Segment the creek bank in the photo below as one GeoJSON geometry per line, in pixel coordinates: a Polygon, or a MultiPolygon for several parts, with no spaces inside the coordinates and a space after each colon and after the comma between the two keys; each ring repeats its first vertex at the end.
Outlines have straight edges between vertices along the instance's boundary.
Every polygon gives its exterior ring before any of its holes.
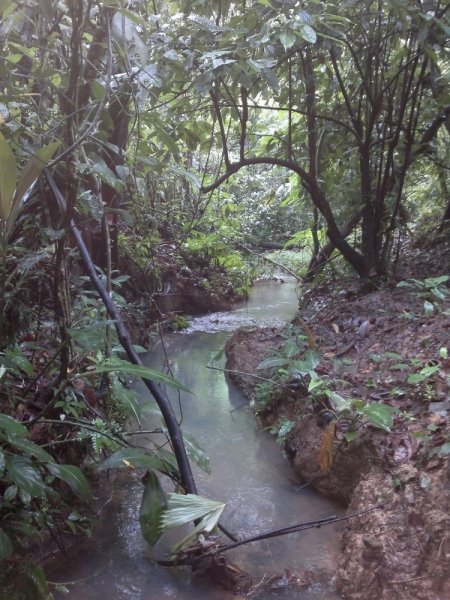
{"type": "Polygon", "coordinates": [[[211,313],[231,311],[235,302],[248,298],[245,291],[235,289],[226,274],[217,269],[209,269],[201,271],[195,271],[184,267],[173,271],[167,270],[161,274],[162,279],[157,284],[151,279],[144,284],[148,287],[147,293],[142,287],[143,281],[132,279],[124,294],[129,305],[120,312],[134,344],[150,349],[152,345],[152,340],[157,333],[157,323],[165,330],[174,331],[178,330],[177,321],[180,316],[196,316],[211,313]]]}
{"type": "MultiPolygon", "coordinates": [[[[388,600],[400,597],[413,600],[443,600],[450,597],[450,459],[445,453],[429,456],[434,446],[450,441],[450,432],[448,411],[450,360],[440,358],[439,349],[448,345],[448,303],[431,316],[423,316],[422,301],[404,289],[384,290],[362,297],[334,297],[332,303],[323,301],[321,309],[307,322],[323,356],[317,371],[329,377],[332,390],[343,396],[387,404],[408,413],[408,418],[396,416],[390,433],[364,423],[357,438],[347,443],[343,437],[348,426],[345,419],[338,419],[333,447],[333,463],[327,475],[321,471],[318,458],[325,431],[319,415],[324,406],[314,408],[309,400],[292,389],[280,390],[258,415],[263,427],[274,426],[286,418],[296,422],[289,436],[291,461],[296,474],[325,495],[346,504],[349,514],[387,500],[385,508],[350,520],[343,534],[341,552],[333,582],[338,592],[353,600],[388,600]],[[417,372],[428,364],[438,364],[440,369],[420,385],[407,384],[408,372],[417,372]],[[410,370],[392,369],[395,363],[408,364],[410,370]],[[420,365],[413,369],[409,359],[417,359],[420,365]],[[435,434],[431,442],[425,435],[431,431],[435,434]]],[[[257,370],[269,347],[281,349],[286,340],[278,329],[243,328],[237,331],[226,343],[227,368],[236,372],[229,374],[248,399],[255,400],[255,386],[261,381],[246,374],[270,377],[266,370],[257,370]]]]}

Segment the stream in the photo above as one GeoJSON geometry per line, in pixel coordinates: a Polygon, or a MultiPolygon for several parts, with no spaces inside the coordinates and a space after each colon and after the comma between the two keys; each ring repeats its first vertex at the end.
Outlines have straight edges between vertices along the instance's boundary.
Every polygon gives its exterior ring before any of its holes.
{"type": "MultiPolygon", "coordinates": [[[[294,284],[262,280],[253,287],[249,301],[238,305],[235,310],[191,319],[191,325],[187,332],[165,335],[165,351],[171,360],[173,376],[189,388],[194,394],[181,394],[183,429],[194,436],[210,458],[211,476],[192,465],[199,495],[228,503],[220,521],[232,532],[244,538],[266,530],[343,513],[335,504],[298,482],[288,462],[268,431],[260,431],[257,423],[240,392],[221,371],[205,368],[209,361],[221,350],[233,330],[242,325],[280,326],[294,316],[297,304],[294,284]]],[[[164,558],[171,545],[180,538],[180,531],[166,533],[152,550],[140,535],[138,516],[143,487],[140,479],[142,472],[120,471],[114,482],[113,498],[104,509],[91,537],[71,549],[71,559],[49,577],[51,581],[80,582],[70,586],[69,600],[159,600],[166,598],[185,600],[225,600],[233,597],[230,593],[215,587],[208,580],[192,579],[189,568],[165,569],[152,562],[151,558],[164,558]]],[[[321,581],[329,581],[336,563],[339,540],[339,526],[333,525],[245,545],[229,553],[229,559],[251,574],[254,584],[286,568],[299,573],[310,570],[321,575],[321,581]]],[[[340,597],[323,583],[315,583],[308,587],[289,587],[261,593],[258,598],[297,598],[332,599],[340,597]]],[[[165,362],[162,345],[159,341],[145,359],[146,365],[159,370],[165,362]]],[[[144,403],[151,399],[145,387],[139,381],[133,386],[144,403]]],[[[151,418],[141,424],[144,430],[157,427],[159,423],[151,418]]],[[[178,394],[168,388],[175,409],[179,415],[178,394]]],[[[224,367],[224,359],[214,366],[224,367]]],[[[56,592],[55,598],[68,597],[56,592]]],[[[169,485],[164,485],[167,492],[173,491],[169,485]]]]}

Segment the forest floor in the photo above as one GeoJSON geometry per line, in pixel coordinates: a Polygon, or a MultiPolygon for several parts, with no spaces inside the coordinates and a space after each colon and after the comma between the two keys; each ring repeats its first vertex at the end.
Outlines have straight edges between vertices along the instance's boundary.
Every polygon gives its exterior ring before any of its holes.
{"type": "MultiPolygon", "coordinates": [[[[386,405],[400,412],[393,413],[393,423],[388,432],[364,419],[359,420],[357,437],[348,442],[345,436],[351,426],[351,418],[341,416],[332,400],[326,396],[316,403],[305,393],[291,387],[279,388],[257,412],[263,426],[278,428],[288,421],[294,424],[286,440],[285,449],[298,476],[306,483],[347,506],[349,515],[386,501],[382,508],[348,521],[342,536],[341,553],[332,583],[338,592],[352,600],[388,600],[396,598],[420,600],[450,599],[450,294],[437,301],[434,311],[424,309],[425,298],[417,295],[421,290],[395,285],[412,277],[418,280],[450,274],[450,244],[444,243],[434,248],[409,248],[404,253],[391,283],[369,294],[359,294],[360,282],[355,278],[324,285],[313,290],[307,307],[301,311],[322,357],[315,373],[328,381],[329,389],[343,397],[386,405]],[[324,450],[331,434],[332,442],[329,457],[331,468],[324,466],[324,450]]],[[[257,369],[269,348],[283,349],[287,336],[281,331],[273,329],[237,330],[227,344],[227,368],[234,371],[232,378],[258,407],[258,391],[254,388],[261,381],[244,373],[270,378],[272,372],[257,369]]]]}

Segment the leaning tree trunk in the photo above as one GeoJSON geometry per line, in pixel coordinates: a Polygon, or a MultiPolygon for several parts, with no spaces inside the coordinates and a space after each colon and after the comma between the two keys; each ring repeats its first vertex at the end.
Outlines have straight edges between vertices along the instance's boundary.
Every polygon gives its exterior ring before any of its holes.
{"type": "MultiPolygon", "coordinates": [[[[313,256],[309,265],[307,274],[305,278],[306,281],[311,281],[317,273],[323,269],[331,254],[336,247],[334,243],[330,240],[318,253],[313,256]]],[[[362,210],[357,213],[341,228],[340,233],[343,238],[347,238],[361,220],[363,214],[362,210]]]]}

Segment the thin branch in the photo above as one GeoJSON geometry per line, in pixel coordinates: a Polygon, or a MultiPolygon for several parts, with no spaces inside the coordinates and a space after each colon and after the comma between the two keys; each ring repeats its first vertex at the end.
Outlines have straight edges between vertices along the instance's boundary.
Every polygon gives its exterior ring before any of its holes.
{"type": "Polygon", "coordinates": [[[381,508],[387,505],[388,501],[385,502],[352,514],[341,517],[334,515],[330,517],[323,519],[291,525],[286,527],[267,531],[257,535],[223,546],[218,549],[217,553],[221,553],[228,550],[232,549],[244,544],[289,534],[302,531],[313,528],[319,528],[322,526],[343,521],[346,521],[381,508]]]}

